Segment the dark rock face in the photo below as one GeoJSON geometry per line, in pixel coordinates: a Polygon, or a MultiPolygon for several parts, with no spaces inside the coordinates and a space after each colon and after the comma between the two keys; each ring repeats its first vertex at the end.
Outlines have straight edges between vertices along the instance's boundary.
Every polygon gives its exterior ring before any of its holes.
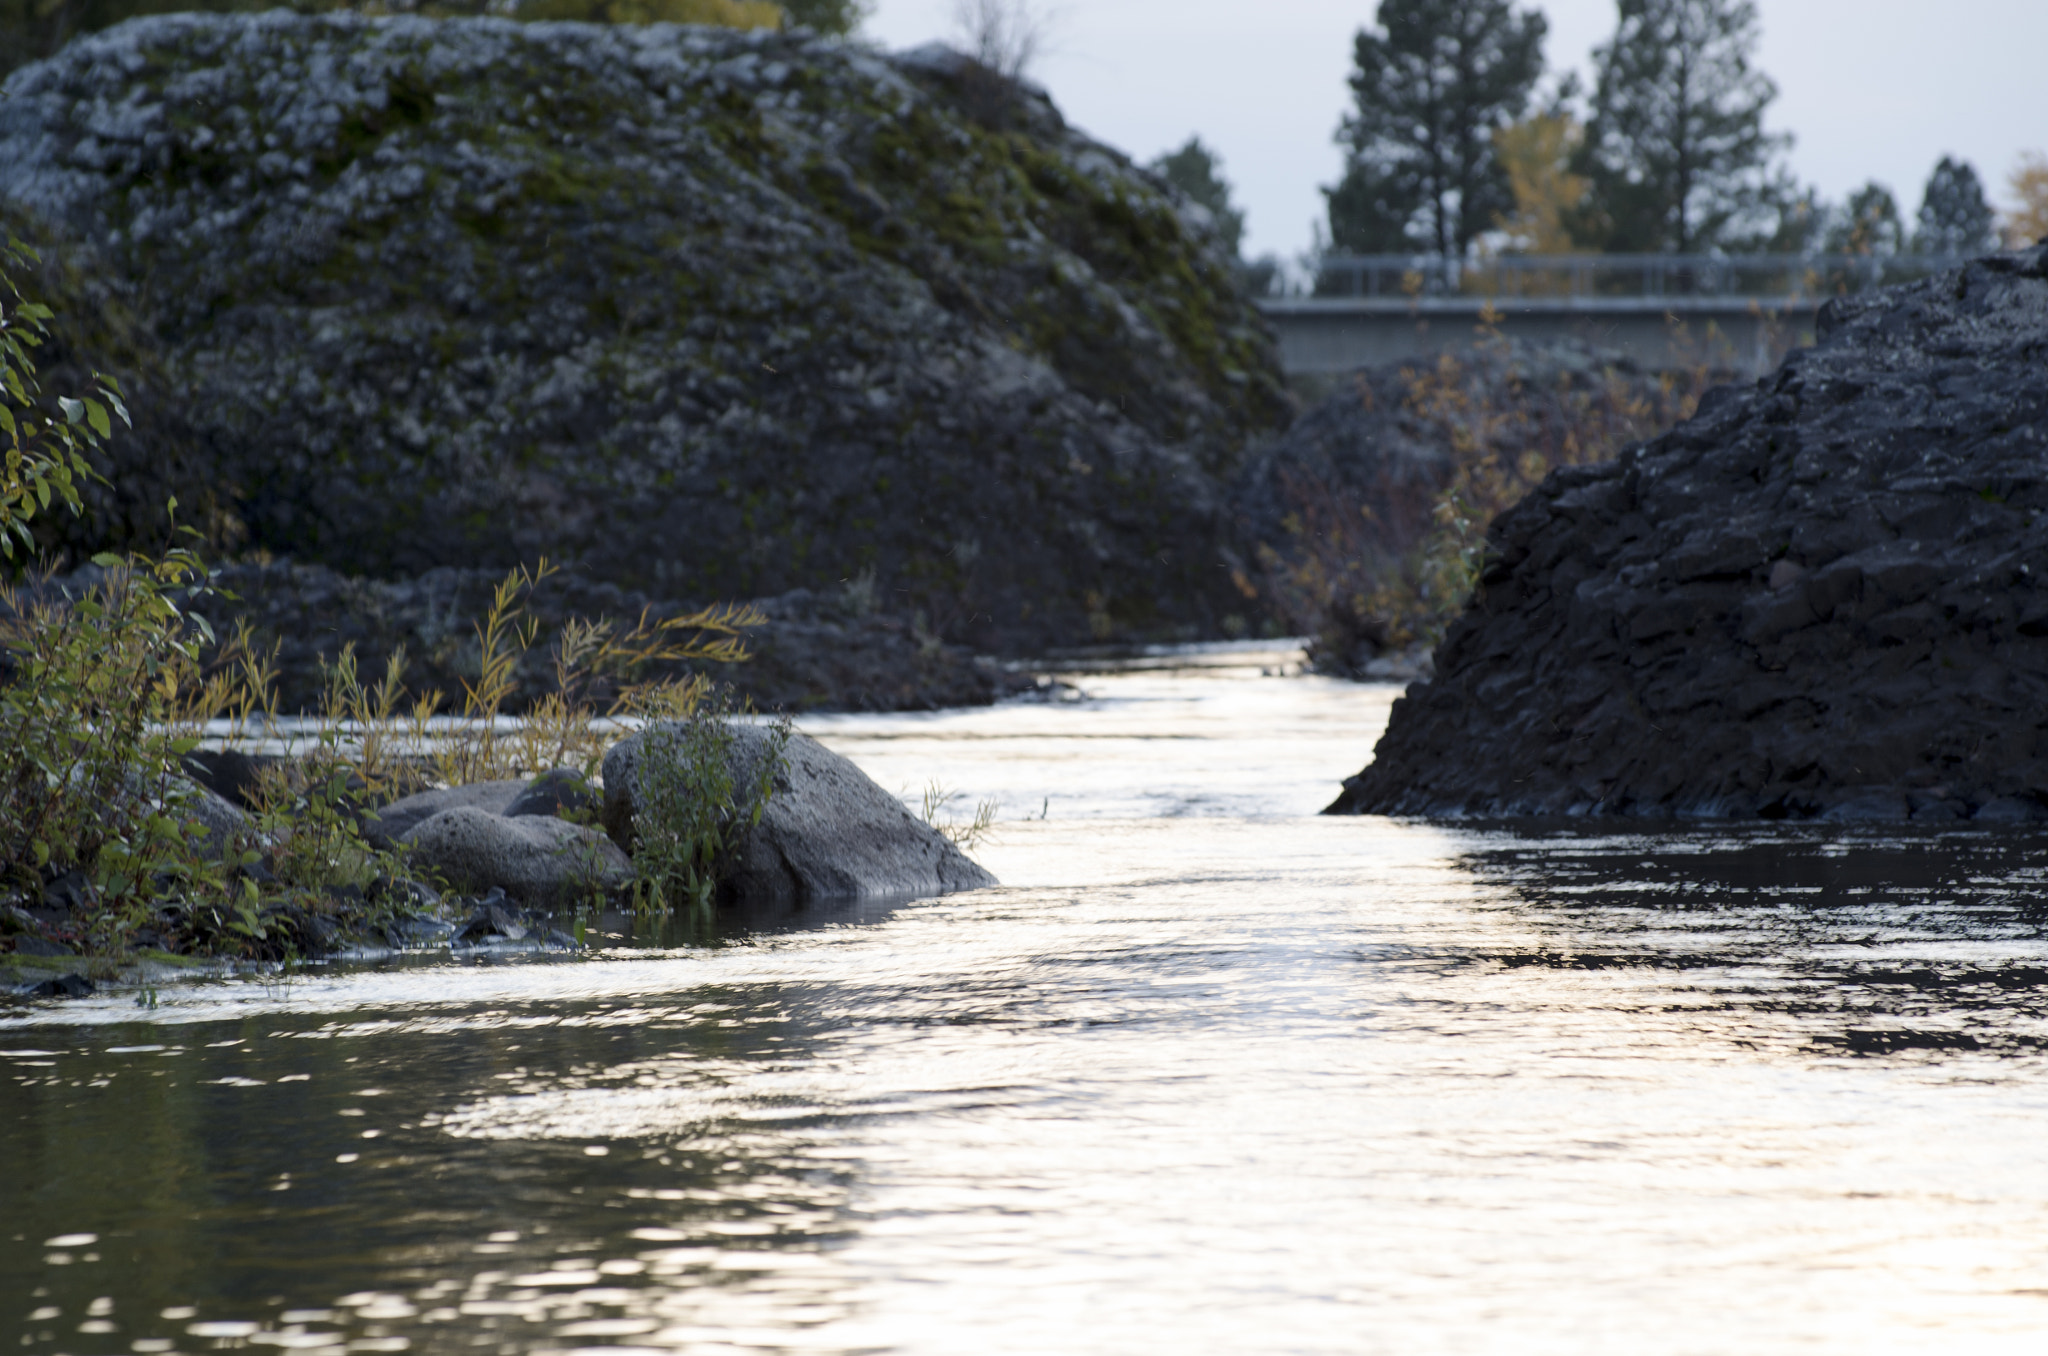
{"type": "Polygon", "coordinates": [[[1819,342],[1752,388],[1710,391],[1695,418],[1607,465],[1561,470],[1495,524],[1482,591],[1437,652],[1436,677],[1399,701],[1371,765],[1347,783],[1332,812],[1506,815],[1579,814],[2026,820],[2048,814],[2048,403],[2048,247],[1988,258],[1924,283],[1832,303],[1822,311],[1819,342]]]}
{"type": "Polygon", "coordinates": [[[144,288],[174,408],[251,546],[379,578],[409,578],[448,565],[491,571],[547,554],[597,581],[669,599],[746,598],[830,588],[870,570],[886,611],[987,650],[1096,638],[1205,635],[1237,601],[1218,562],[1225,484],[1247,440],[1286,417],[1274,347],[1209,227],[1156,179],[1066,127],[1050,103],[1025,91],[991,105],[944,62],[884,59],[836,38],[709,29],[272,14],[161,15],[98,32],[9,77],[0,104],[0,199],[48,224],[53,240],[144,288]]]}

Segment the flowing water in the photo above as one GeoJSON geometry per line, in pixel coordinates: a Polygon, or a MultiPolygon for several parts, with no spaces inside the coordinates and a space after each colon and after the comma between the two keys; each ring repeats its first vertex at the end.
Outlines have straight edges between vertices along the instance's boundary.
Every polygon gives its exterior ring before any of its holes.
{"type": "Polygon", "coordinates": [[[1004,803],[998,837],[976,851],[1005,884],[964,896],[727,921],[694,944],[612,944],[586,956],[362,962],[271,981],[206,982],[0,1011],[0,1345],[25,1352],[544,1351],[1016,1353],[2038,1351],[2048,1324],[2048,949],[2040,839],[2005,833],[1469,826],[1314,816],[1382,728],[1394,690],[1224,668],[1086,677],[1087,700],[924,715],[816,718],[806,727],[912,799],[929,780],[1004,803]]]}

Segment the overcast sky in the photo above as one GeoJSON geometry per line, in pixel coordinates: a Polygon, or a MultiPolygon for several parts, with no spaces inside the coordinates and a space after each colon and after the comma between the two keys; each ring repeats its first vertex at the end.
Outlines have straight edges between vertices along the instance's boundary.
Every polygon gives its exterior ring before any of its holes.
{"type": "MultiPolygon", "coordinates": [[[[1051,0],[1053,47],[1034,71],[1072,123],[1138,159],[1146,160],[1196,134],[1219,153],[1248,220],[1247,253],[1276,252],[1290,259],[1306,248],[1323,204],[1317,186],[1334,182],[1339,158],[1331,137],[1346,104],[1350,38],[1377,7],[1363,0],[1051,0]]],[[[1890,185],[1910,217],[1932,164],[1945,153],[1971,160],[1997,203],[2019,152],[2048,146],[2048,0],[1759,0],[1763,31],[1758,64],[1781,88],[1769,122],[1797,137],[1789,159],[1797,176],[1837,200],[1871,177],[1890,185]]],[[[1553,70],[1573,65],[1590,75],[1590,50],[1613,30],[1614,0],[1544,0],[1551,23],[1547,54],[1553,70]]],[[[864,33],[889,48],[915,45],[953,32],[954,0],[877,0],[864,33]]]]}

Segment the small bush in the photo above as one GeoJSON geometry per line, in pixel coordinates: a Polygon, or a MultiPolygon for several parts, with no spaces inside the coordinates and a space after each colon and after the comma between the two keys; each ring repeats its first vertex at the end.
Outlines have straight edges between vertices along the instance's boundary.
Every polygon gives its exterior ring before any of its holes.
{"type": "Polygon", "coordinates": [[[758,825],[766,808],[790,732],[786,719],[772,726],[766,754],[748,763],[738,747],[730,698],[723,693],[699,703],[682,718],[656,724],[646,730],[635,769],[634,863],[637,877],[637,904],[647,912],[706,908],[712,902],[720,876],[743,836],[758,825]]]}

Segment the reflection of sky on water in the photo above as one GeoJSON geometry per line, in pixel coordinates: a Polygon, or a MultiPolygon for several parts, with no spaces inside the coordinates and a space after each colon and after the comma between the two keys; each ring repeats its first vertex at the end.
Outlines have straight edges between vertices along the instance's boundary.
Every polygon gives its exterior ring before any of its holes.
{"type": "Polygon", "coordinates": [[[979,852],[1006,885],[973,895],[828,913],[814,927],[730,928],[719,948],[614,949],[588,959],[316,969],[287,983],[170,986],[147,1013],[120,997],[0,1016],[0,1288],[23,1351],[520,1350],[1045,1352],[2023,1350],[2048,1322],[2047,951],[2040,923],[2041,842],[2001,836],[1707,830],[1586,834],[1311,817],[1368,750],[1392,693],[1316,681],[1154,674],[1089,677],[1090,703],[811,722],[818,735],[912,796],[927,779],[1031,813],[979,852]]]}

